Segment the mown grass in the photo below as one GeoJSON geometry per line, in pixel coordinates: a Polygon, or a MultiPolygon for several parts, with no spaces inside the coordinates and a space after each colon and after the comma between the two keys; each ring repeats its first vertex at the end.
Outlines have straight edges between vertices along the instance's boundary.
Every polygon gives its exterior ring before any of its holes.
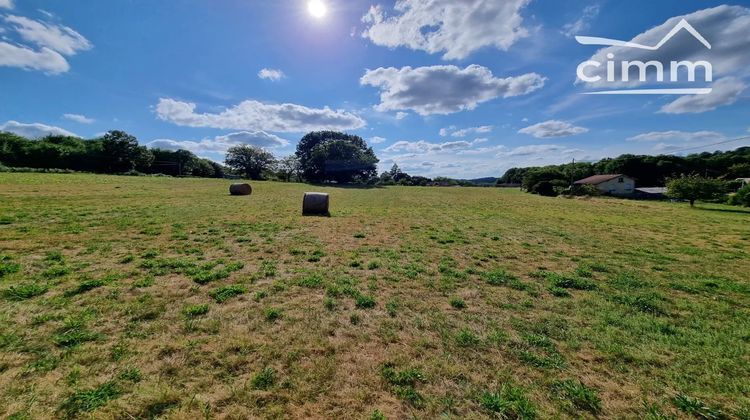
{"type": "Polygon", "coordinates": [[[299,212],[304,185],[256,182],[251,197],[229,197],[225,180],[0,173],[0,417],[189,418],[487,418],[746,418],[750,410],[750,339],[750,252],[749,213],[719,211],[723,206],[593,199],[581,200],[550,199],[508,190],[472,188],[382,188],[366,189],[315,187],[331,194],[332,218],[304,218],[299,212]]]}

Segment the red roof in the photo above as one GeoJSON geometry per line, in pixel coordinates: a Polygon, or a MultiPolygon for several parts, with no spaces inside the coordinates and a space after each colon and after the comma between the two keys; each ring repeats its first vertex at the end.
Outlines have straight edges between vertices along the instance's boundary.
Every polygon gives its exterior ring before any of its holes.
{"type": "Polygon", "coordinates": [[[580,184],[597,185],[611,180],[620,177],[625,176],[621,174],[606,174],[604,175],[596,175],[576,181],[575,180],[574,184],[580,184]]]}

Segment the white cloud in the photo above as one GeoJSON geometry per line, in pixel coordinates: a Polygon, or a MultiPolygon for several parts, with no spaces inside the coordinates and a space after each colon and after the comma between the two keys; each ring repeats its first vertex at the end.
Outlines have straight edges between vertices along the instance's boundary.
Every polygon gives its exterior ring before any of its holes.
{"type": "Polygon", "coordinates": [[[601,5],[595,4],[584,7],[581,17],[574,22],[565,24],[562,29],[562,33],[568,37],[572,37],[576,35],[581,35],[581,32],[589,29],[591,21],[599,15],[601,5]]]}
{"type": "Polygon", "coordinates": [[[35,44],[41,47],[45,47],[67,56],[75,55],[79,51],[89,50],[93,47],[88,40],[76,31],[66,26],[53,24],[30,19],[20,16],[10,15],[5,17],[5,21],[13,26],[13,28],[24,40],[35,44]]]}
{"type": "Polygon", "coordinates": [[[0,126],[0,131],[4,131],[12,133],[31,139],[35,139],[53,135],[69,136],[74,137],[80,137],[77,135],[59,127],[51,126],[39,123],[26,124],[11,120],[0,126]]]}
{"type": "Polygon", "coordinates": [[[155,109],[158,118],[181,126],[198,127],[209,127],[223,129],[276,132],[303,132],[327,129],[338,130],[358,129],[363,127],[367,124],[362,118],[355,114],[341,110],[334,110],[327,107],[321,108],[310,108],[300,105],[287,103],[281,104],[268,104],[253,100],[244,101],[219,113],[195,113],[196,104],[167,98],[161,98],[155,109]]]}
{"type": "MultiPolygon", "coordinates": [[[[494,127],[490,125],[486,125],[484,126],[470,127],[462,129],[455,131],[451,134],[454,137],[464,137],[470,134],[477,133],[477,134],[482,133],[487,133],[492,131],[494,127]]],[[[443,131],[441,128],[441,134],[443,131]]]]}
{"type": "MultiPolygon", "coordinates": [[[[653,51],[624,47],[609,47],[598,50],[590,59],[604,63],[608,61],[607,54],[614,54],[617,62],[639,60],[645,62],[655,60],[665,64],[665,81],[670,79],[669,65],[671,61],[708,61],[712,64],[714,77],[730,75],[747,75],[750,67],[750,32],[750,9],[739,6],[722,5],[717,7],[701,10],[690,14],[673,17],[665,22],[634,37],[631,42],[646,45],[655,45],[663,38],[684,18],[711,43],[712,49],[708,49],[684,30],[678,34],[658,50],[653,51]]],[[[587,84],[588,87],[598,87],[636,86],[640,84],[637,67],[631,68],[630,82],[606,82],[607,65],[597,68],[590,67],[586,72],[588,76],[602,76],[602,81],[587,84]]],[[[615,80],[621,81],[621,66],[615,65],[615,80]]],[[[703,71],[696,71],[696,80],[703,80],[703,71]]],[[[653,80],[653,67],[649,67],[651,79],[653,80]]],[[[683,74],[679,79],[684,81],[688,78],[683,74]]],[[[604,33],[598,36],[608,36],[604,33]]]]}
{"type": "Polygon", "coordinates": [[[726,77],[717,81],[713,84],[711,93],[703,95],[695,95],[683,96],[670,103],[663,106],[660,111],[662,113],[674,114],[693,113],[699,113],[714,110],[719,107],[733,104],[738,100],[739,96],[747,87],[742,81],[733,77],[726,77]]]}
{"type": "Polygon", "coordinates": [[[683,132],[685,131],[670,130],[672,131],[650,132],[641,134],[628,138],[627,141],[646,142],[684,141],[687,142],[696,141],[700,142],[711,141],[720,141],[726,138],[723,134],[717,132],[711,131],[683,132]]]}
{"type": "Polygon", "coordinates": [[[71,56],[80,51],[92,48],[91,42],[69,27],[38,21],[15,15],[8,15],[1,18],[9,27],[2,32],[15,31],[22,40],[37,45],[34,47],[14,42],[8,36],[4,36],[0,44],[0,66],[15,67],[27,70],[36,70],[51,74],[58,74],[66,72],[70,69],[69,64],[64,56],[71,56]]]}
{"type": "Polygon", "coordinates": [[[468,149],[475,145],[486,141],[486,139],[477,139],[471,142],[465,141],[457,141],[438,143],[433,143],[422,140],[418,141],[398,141],[385,149],[384,152],[402,152],[422,154],[433,152],[439,152],[456,151],[468,149]]]}
{"type": "Polygon", "coordinates": [[[258,76],[259,78],[273,81],[277,81],[282,79],[282,78],[286,77],[283,71],[275,69],[264,68],[258,72],[258,76]]]}
{"type": "Polygon", "coordinates": [[[452,131],[456,130],[457,127],[455,125],[451,125],[451,126],[445,128],[441,128],[439,131],[439,135],[443,137],[448,136],[452,131]]]}
{"type": "Polygon", "coordinates": [[[381,6],[372,6],[369,11],[362,19],[367,26],[361,35],[376,44],[392,48],[403,46],[415,50],[425,51],[432,54],[443,52],[443,59],[449,60],[465,58],[475,51],[485,47],[495,47],[505,51],[529,32],[522,26],[523,22],[520,12],[531,0],[430,0],[398,0],[394,8],[396,16],[387,16],[381,6]]]}
{"type": "Polygon", "coordinates": [[[444,115],[474,109],[481,103],[500,97],[506,98],[527,94],[543,87],[546,79],[535,73],[528,73],[517,77],[499,78],[494,77],[491,71],[485,67],[477,65],[470,65],[464,69],[451,65],[444,65],[417,68],[405,67],[398,69],[393,67],[368,70],[360,80],[361,85],[369,85],[379,89],[381,103],[375,107],[380,111],[411,110],[423,116],[438,114],[444,115]]]}
{"type": "Polygon", "coordinates": [[[405,118],[409,115],[407,112],[401,112],[401,111],[396,113],[396,118],[397,120],[401,120],[405,118]]]}
{"type": "Polygon", "coordinates": [[[266,149],[284,147],[289,145],[288,141],[272,134],[261,131],[250,132],[248,131],[243,131],[215,137],[212,139],[204,139],[199,141],[185,140],[158,139],[147,143],[147,147],[171,150],[185,149],[197,154],[208,153],[225,153],[229,148],[239,145],[249,145],[266,149]]]}
{"type": "Polygon", "coordinates": [[[387,139],[383,137],[378,136],[374,136],[368,139],[368,141],[369,143],[374,144],[380,144],[386,141],[387,139]]]}
{"type": "Polygon", "coordinates": [[[63,114],[63,118],[64,118],[71,121],[77,122],[83,124],[91,124],[95,122],[95,120],[79,114],[63,114]]]}
{"type": "Polygon", "coordinates": [[[562,146],[550,144],[545,144],[541,145],[533,145],[523,146],[517,147],[508,151],[504,151],[497,154],[498,158],[504,156],[506,157],[535,155],[545,153],[553,152],[557,153],[566,150],[566,148],[562,146]]]}
{"type": "Polygon", "coordinates": [[[570,136],[584,133],[589,131],[587,128],[575,126],[567,122],[554,120],[550,120],[545,122],[539,123],[523,128],[517,132],[530,135],[531,135],[537,138],[545,138],[570,136]]]}
{"type": "Polygon", "coordinates": [[[57,74],[67,72],[70,67],[67,61],[63,56],[56,52],[47,48],[42,48],[37,51],[24,46],[20,46],[0,41],[0,66],[12,67],[16,67],[28,70],[36,70],[45,72],[51,74],[57,74]]]}
{"type": "Polygon", "coordinates": [[[0,0],[0,8],[11,9],[13,9],[14,5],[12,0],[0,0]]]}

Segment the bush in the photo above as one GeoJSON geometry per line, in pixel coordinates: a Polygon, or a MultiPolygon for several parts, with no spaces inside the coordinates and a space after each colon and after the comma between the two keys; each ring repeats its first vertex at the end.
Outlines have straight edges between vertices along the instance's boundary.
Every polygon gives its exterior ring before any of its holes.
{"type": "Polygon", "coordinates": [[[729,204],[741,206],[750,207],[750,185],[746,185],[739,190],[736,194],[732,195],[729,199],[729,204]]]}
{"type": "Polygon", "coordinates": [[[596,186],[587,184],[582,185],[576,185],[569,191],[569,195],[576,196],[600,196],[601,192],[596,186]]]}

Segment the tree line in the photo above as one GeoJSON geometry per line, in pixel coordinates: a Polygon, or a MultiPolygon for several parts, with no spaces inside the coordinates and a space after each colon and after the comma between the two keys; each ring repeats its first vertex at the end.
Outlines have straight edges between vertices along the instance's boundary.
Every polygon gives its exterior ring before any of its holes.
{"type": "Polygon", "coordinates": [[[433,179],[406,174],[395,163],[390,170],[378,175],[377,170],[378,159],[373,150],[361,137],[340,132],[328,131],[311,132],[304,136],[298,144],[295,153],[279,158],[264,149],[248,145],[239,145],[229,148],[223,164],[199,157],[187,150],[167,150],[142,146],[134,136],[122,131],[111,131],[100,137],[87,140],[75,137],[54,135],[34,140],[28,139],[12,133],[0,132],[0,167],[7,166],[15,170],[72,171],[112,174],[160,174],[172,176],[213,177],[239,176],[254,180],[269,179],[289,182],[294,181],[316,183],[425,186],[430,185],[471,185],[465,182],[442,177],[433,179]]]}
{"type": "Polygon", "coordinates": [[[559,165],[553,165],[541,167],[511,168],[497,181],[498,185],[516,184],[529,192],[544,195],[556,195],[568,188],[574,181],[594,175],[605,174],[622,174],[635,178],[639,187],[652,187],[665,186],[670,179],[687,175],[699,175],[703,177],[730,181],[739,178],[750,177],[750,147],[743,147],[732,151],[693,154],[686,156],[663,155],[655,156],[626,154],[615,158],[608,158],[593,163],[581,162],[559,165]]]}
{"type": "Polygon", "coordinates": [[[184,150],[171,151],[156,148],[152,149],[139,145],[135,137],[122,131],[111,131],[100,137],[88,140],[75,137],[53,135],[36,140],[31,140],[8,132],[0,132],[0,164],[15,168],[29,168],[45,170],[51,169],[110,174],[161,174],[174,176],[225,177],[227,168],[216,162],[198,157],[190,151],[184,150]]]}

